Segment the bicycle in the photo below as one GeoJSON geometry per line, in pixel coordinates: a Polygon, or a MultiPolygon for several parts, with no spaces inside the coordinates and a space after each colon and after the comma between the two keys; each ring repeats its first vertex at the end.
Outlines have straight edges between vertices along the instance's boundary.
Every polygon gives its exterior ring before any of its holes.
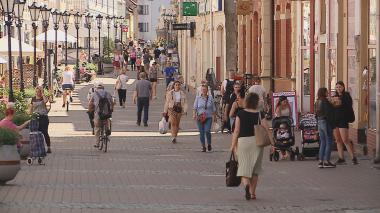
{"type": "Polygon", "coordinates": [[[73,101],[72,98],[71,94],[72,90],[69,88],[65,88],[64,91],[65,96],[66,94],[66,110],[68,113],[69,109],[69,99],[71,103],[73,101]]]}
{"type": "Polygon", "coordinates": [[[109,135],[111,135],[112,119],[110,118],[111,119],[104,120],[100,120],[100,130],[99,141],[100,143],[99,150],[104,150],[102,151],[107,152],[108,146],[109,141],[110,143],[109,135]]]}

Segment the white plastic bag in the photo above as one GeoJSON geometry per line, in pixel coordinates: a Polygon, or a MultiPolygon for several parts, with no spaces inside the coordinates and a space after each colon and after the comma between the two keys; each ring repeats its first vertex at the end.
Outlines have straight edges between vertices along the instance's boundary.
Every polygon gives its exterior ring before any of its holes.
{"type": "Polygon", "coordinates": [[[159,123],[159,130],[160,134],[165,134],[167,133],[169,128],[169,124],[166,120],[164,116],[159,123]]]}

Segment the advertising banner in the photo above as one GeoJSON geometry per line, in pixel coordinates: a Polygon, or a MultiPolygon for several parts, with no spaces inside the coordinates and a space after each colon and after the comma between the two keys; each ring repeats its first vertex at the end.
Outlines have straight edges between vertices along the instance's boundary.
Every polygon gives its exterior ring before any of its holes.
{"type": "Polygon", "coordinates": [[[292,115],[292,117],[295,126],[298,126],[298,116],[297,103],[296,92],[294,91],[290,91],[288,92],[279,92],[273,93],[272,98],[272,110],[273,115],[275,115],[276,107],[278,103],[279,99],[280,96],[284,96],[287,97],[288,103],[290,107],[292,115]]]}

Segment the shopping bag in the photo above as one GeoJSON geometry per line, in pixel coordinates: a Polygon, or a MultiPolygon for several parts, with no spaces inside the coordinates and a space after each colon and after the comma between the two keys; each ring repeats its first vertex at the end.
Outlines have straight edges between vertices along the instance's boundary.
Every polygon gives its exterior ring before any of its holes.
{"type": "Polygon", "coordinates": [[[240,185],[241,181],[241,177],[238,177],[237,174],[238,167],[238,163],[235,159],[235,156],[233,152],[231,152],[230,160],[226,163],[226,186],[229,187],[236,187],[240,185]]]}
{"type": "Polygon", "coordinates": [[[159,123],[159,130],[160,134],[165,134],[167,133],[169,128],[169,124],[166,120],[164,116],[159,123]]]}

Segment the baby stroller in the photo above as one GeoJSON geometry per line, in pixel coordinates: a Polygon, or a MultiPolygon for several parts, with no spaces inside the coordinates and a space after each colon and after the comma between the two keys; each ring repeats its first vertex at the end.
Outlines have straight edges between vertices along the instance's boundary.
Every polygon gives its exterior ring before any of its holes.
{"type": "Polygon", "coordinates": [[[302,142],[301,144],[302,150],[300,154],[298,159],[303,161],[305,157],[317,157],[318,160],[319,146],[319,138],[317,120],[314,114],[306,114],[301,117],[299,129],[300,128],[301,131],[301,136],[302,142]]]}
{"type": "Polygon", "coordinates": [[[30,131],[30,136],[29,134],[30,140],[30,151],[29,156],[27,159],[27,163],[28,165],[32,165],[35,159],[37,159],[39,165],[43,165],[43,159],[46,155],[45,144],[45,139],[43,133],[40,131],[38,131],[39,124],[37,118],[33,118],[35,119],[32,119],[29,125],[30,131]]]}
{"type": "Polygon", "coordinates": [[[284,157],[288,154],[290,155],[290,160],[294,161],[297,154],[295,150],[293,150],[292,146],[294,146],[295,142],[294,131],[293,120],[292,118],[287,116],[282,116],[284,117],[277,117],[272,120],[272,127],[273,133],[274,143],[271,148],[270,153],[270,161],[275,160],[273,161],[278,161],[280,158],[280,154],[281,152],[284,157]]]}

